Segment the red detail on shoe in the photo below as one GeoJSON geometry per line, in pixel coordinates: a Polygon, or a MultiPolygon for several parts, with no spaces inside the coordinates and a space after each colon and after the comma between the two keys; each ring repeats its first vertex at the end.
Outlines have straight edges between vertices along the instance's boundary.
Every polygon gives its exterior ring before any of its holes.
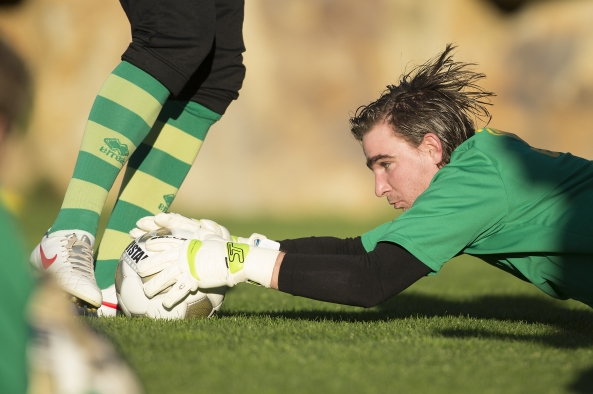
{"type": "Polygon", "coordinates": [[[111,303],[109,302],[103,301],[102,304],[103,305],[107,307],[109,307],[115,309],[119,309],[119,308],[118,304],[111,303]]]}
{"type": "Polygon", "coordinates": [[[42,265],[44,269],[48,269],[51,265],[56,259],[57,258],[57,254],[52,258],[47,258],[42,248],[42,247],[41,243],[39,246],[40,250],[41,258],[42,265]]]}

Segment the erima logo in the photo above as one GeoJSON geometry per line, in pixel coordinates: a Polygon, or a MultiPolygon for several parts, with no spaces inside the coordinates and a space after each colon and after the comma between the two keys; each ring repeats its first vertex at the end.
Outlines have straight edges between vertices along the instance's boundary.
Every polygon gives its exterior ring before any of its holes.
{"type": "Polygon", "coordinates": [[[127,156],[129,156],[129,150],[127,145],[122,143],[116,138],[104,138],[105,146],[100,147],[100,152],[110,157],[123,164],[124,164],[127,156]]]}
{"type": "Polygon", "coordinates": [[[126,248],[125,253],[133,260],[137,263],[139,263],[139,261],[144,259],[148,257],[148,255],[138,246],[136,242],[133,242],[126,248]]]}
{"type": "Polygon", "coordinates": [[[158,209],[162,211],[162,212],[166,212],[169,207],[173,201],[175,197],[175,195],[173,194],[167,194],[169,195],[164,195],[163,198],[165,201],[164,205],[163,203],[159,204],[159,205],[158,209]]]}

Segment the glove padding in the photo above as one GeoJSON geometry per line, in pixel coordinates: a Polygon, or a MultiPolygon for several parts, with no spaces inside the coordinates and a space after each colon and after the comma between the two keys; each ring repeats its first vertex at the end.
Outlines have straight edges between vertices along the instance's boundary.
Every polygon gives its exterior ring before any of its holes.
{"type": "Polygon", "coordinates": [[[227,228],[211,220],[205,219],[199,220],[188,218],[176,213],[160,213],[155,216],[149,216],[139,219],[136,224],[136,228],[132,229],[128,234],[135,239],[151,231],[163,228],[173,229],[173,228],[185,230],[191,232],[202,229],[202,233],[209,232],[231,242],[232,238],[227,228]]]}
{"type": "Polygon", "coordinates": [[[209,219],[203,219],[199,220],[188,218],[176,213],[160,213],[155,216],[149,216],[142,218],[136,223],[137,227],[133,229],[129,232],[130,236],[135,239],[143,235],[148,232],[163,228],[173,229],[174,228],[195,232],[194,239],[205,240],[204,236],[209,233],[214,234],[226,240],[274,250],[279,250],[280,244],[275,241],[267,239],[267,237],[261,234],[255,233],[248,238],[232,236],[227,228],[209,219]]]}
{"type": "MultiPolygon", "coordinates": [[[[212,239],[204,241],[194,240],[179,241],[179,246],[171,248],[140,261],[138,265],[138,273],[142,277],[158,274],[144,284],[145,294],[150,298],[173,285],[162,302],[166,308],[171,308],[182,300],[191,292],[195,291],[199,288],[209,288],[225,286],[231,287],[248,280],[256,282],[269,288],[273,270],[279,251],[262,248],[249,247],[249,245],[230,242],[224,242],[219,239],[212,239]]],[[[155,248],[160,248],[159,239],[147,241],[146,246],[147,250],[151,251],[155,248]]]]}

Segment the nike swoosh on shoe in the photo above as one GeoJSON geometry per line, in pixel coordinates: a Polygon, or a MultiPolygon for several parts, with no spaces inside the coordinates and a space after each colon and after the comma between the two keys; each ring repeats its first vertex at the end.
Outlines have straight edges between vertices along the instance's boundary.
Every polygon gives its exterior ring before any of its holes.
{"type": "Polygon", "coordinates": [[[57,258],[57,254],[52,258],[47,258],[44,252],[41,243],[39,246],[40,250],[41,260],[43,268],[47,270],[57,258]]]}

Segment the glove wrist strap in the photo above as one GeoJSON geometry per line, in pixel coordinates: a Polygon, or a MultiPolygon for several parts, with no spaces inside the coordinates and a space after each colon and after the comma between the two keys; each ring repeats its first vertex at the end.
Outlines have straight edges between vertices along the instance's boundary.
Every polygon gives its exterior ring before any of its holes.
{"type": "Polygon", "coordinates": [[[257,248],[251,248],[245,262],[244,270],[245,279],[259,284],[264,287],[269,288],[271,284],[272,276],[277,257],[281,253],[277,250],[274,250],[255,247],[257,248]]]}
{"type": "Polygon", "coordinates": [[[268,239],[261,239],[257,246],[257,247],[262,248],[268,249],[276,251],[279,251],[280,247],[280,243],[279,242],[268,239]]]}
{"type": "Polygon", "coordinates": [[[248,244],[251,246],[269,249],[276,250],[280,250],[280,243],[266,238],[266,237],[260,234],[254,233],[249,238],[232,236],[233,241],[239,243],[243,243],[248,244]]]}

